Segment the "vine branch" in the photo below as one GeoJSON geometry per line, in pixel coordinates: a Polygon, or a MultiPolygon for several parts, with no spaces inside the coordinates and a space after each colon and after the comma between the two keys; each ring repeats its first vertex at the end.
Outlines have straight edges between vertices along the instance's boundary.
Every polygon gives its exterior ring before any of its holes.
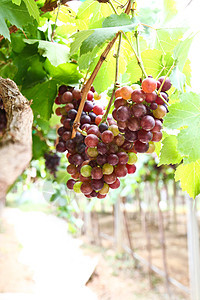
{"type": "Polygon", "coordinates": [[[104,123],[107,119],[107,117],[109,113],[111,106],[112,105],[115,94],[116,89],[118,85],[118,79],[119,63],[119,58],[121,43],[122,38],[122,34],[121,32],[119,36],[119,40],[118,47],[116,57],[116,64],[115,77],[115,81],[111,97],[106,111],[102,118],[101,122],[99,123],[104,123]]]}

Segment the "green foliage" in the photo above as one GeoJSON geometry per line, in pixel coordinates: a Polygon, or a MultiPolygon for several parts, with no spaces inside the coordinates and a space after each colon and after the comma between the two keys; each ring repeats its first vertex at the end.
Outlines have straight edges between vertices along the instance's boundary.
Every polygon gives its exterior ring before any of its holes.
{"type": "Polygon", "coordinates": [[[193,199],[200,193],[200,160],[197,160],[197,161],[187,164],[181,164],[181,165],[177,167],[175,174],[175,179],[176,181],[180,180],[182,190],[187,192],[193,199]]]}
{"type": "Polygon", "coordinates": [[[167,136],[162,142],[162,146],[160,154],[160,158],[158,166],[162,165],[163,164],[176,164],[181,162],[182,158],[180,154],[177,149],[177,140],[175,135],[169,135],[171,136],[167,136]]]}
{"type": "Polygon", "coordinates": [[[178,103],[172,104],[169,108],[170,113],[165,117],[164,125],[170,129],[181,129],[177,137],[178,144],[177,147],[178,150],[182,156],[186,156],[187,162],[194,162],[200,158],[200,137],[199,133],[200,127],[200,95],[191,92],[189,93],[185,93],[180,96],[180,102],[178,103]]]}
{"type": "Polygon", "coordinates": [[[44,153],[48,151],[48,147],[45,141],[41,140],[41,138],[39,136],[35,135],[33,135],[33,147],[32,151],[33,155],[33,159],[39,159],[42,155],[43,157],[44,153]]]}
{"type": "Polygon", "coordinates": [[[57,93],[57,82],[54,80],[49,80],[49,81],[39,84],[36,85],[32,88],[26,89],[28,90],[23,90],[23,94],[30,100],[33,100],[33,104],[31,106],[35,114],[39,114],[44,120],[49,120],[50,116],[51,118],[53,104],[57,93]]]}
{"type": "Polygon", "coordinates": [[[10,41],[10,36],[6,21],[7,19],[12,25],[16,25],[19,29],[23,30],[23,26],[27,25],[29,23],[33,22],[33,18],[30,15],[24,2],[23,2],[19,5],[14,4],[11,0],[1,0],[0,20],[0,34],[1,34],[10,41]]]}
{"type": "Polygon", "coordinates": [[[33,0],[23,0],[25,3],[27,8],[30,15],[31,16],[33,16],[37,21],[38,23],[39,21],[39,10],[35,1],[33,0]]]}
{"type": "Polygon", "coordinates": [[[57,66],[68,61],[69,61],[69,48],[66,46],[61,44],[49,42],[49,41],[38,40],[32,39],[34,40],[25,40],[23,41],[29,44],[39,43],[38,44],[38,49],[40,50],[40,54],[44,57],[47,57],[52,65],[56,67],[57,66]]]}

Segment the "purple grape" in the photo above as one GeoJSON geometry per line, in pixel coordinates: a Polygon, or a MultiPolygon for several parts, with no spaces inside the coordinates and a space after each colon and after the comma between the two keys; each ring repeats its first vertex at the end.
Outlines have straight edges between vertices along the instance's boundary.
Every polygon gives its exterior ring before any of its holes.
{"type": "Polygon", "coordinates": [[[107,158],[106,155],[98,155],[97,158],[97,162],[99,165],[103,165],[107,162],[107,158]]]}
{"type": "Polygon", "coordinates": [[[125,122],[130,118],[131,114],[129,108],[126,106],[122,106],[118,108],[116,113],[117,117],[117,121],[120,121],[125,122]]]}
{"type": "Polygon", "coordinates": [[[109,154],[107,158],[107,160],[109,164],[114,166],[118,164],[119,160],[119,157],[115,154],[109,154]]]}
{"type": "Polygon", "coordinates": [[[153,135],[150,131],[146,131],[142,129],[139,131],[138,132],[138,140],[143,143],[147,143],[147,142],[151,141],[151,140],[153,136],[153,135]]]}
{"type": "Polygon", "coordinates": [[[104,184],[104,180],[102,179],[97,180],[93,179],[91,181],[91,187],[96,191],[98,191],[102,189],[104,184]]]}
{"type": "Polygon", "coordinates": [[[93,102],[89,101],[86,101],[84,105],[84,109],[83,107],[84,112],[91,112],[93,108],[94,104],[93,106],[93,102]]]}
{"type": "Polygon", "coordinates": [[[90,124],[91,122],[91,120],[89,116],[87,115],[83,115],[82,117],[81,115],[80,121],[81,125],[86,124],[90,124]]]}
{"type": "Polygon", "coordinates": [[[137,118],[144,117],[142,116],[146,115],[147,111],[146,106],[144,104],[140,103],[133,105],[132,110],[133,115],[137,118]]]}
{"type": "Polygon", "coordinates": [[[64,143],[63,142],[59,142],[56,146],[56,151],[59,152],[65,152],[66,151],[66,147],[64,143]]]}
{"type": "Polygon", "coordinates": [[[149,148],[149,144],[147,143],[143,143],[139,141],[136,141],[134,145],[134,148],[136,152],[143,153],[147,152],[149,148]]]}
{"type": "Polygon", "coordinates": [[[152,130],[155,125],[155,120],[152,116],[146,115],[148,116],[144,116],[141,120],[141,125],[142,129],[146,130],[147,131],[152,130]]]}
{"type": "Polygon", "coordinates": [[[71,109],[68,113],[68,118],[71,118],[69,119],[74,120],[76,118],[77,112],[75,109],[71,109]]]}
{"type": "Polygon", "coordinates": [[[136,118],[130,118],[127,123],[127,126],[129,130],[134,131],[138,131],[140,128],[140,120],[136,118]]]}
{"type": "Polygon", "coordinates": [[[99,131],[102,133],[107,130],[108,130],[108,125],[104,123],[101,123],[99,126],[99,131]]]}
{"type": "Polygon", "coordinates": [[[106,154],[108,150],[108,146],[102,142],[99,142],[97,146],[98,153],[102,155],[106,154]]]}
{"type": "Polygon", "coordinates": [[[131,131],[128,129],[127,129],[124,136],[125,136],[125,139],[130,142],[134,142],[138,139],[137,135],[137,131],[131,131]]]}

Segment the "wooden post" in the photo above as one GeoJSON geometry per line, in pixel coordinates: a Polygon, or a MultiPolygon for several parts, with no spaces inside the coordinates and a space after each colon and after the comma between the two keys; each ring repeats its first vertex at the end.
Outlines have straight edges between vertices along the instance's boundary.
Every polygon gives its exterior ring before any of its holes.
{"type": "Polygon", "coordinates": [[[187,217],[188,215],[187,222],[187,230],[188,248],[189,270],[190,277],[190,281],[191,299],[194,300],[200,300],[200,283],[199,285],[200,277],[200,257],[199,236],[199,232],[197,219],[196,210],[196,204],[195,200],[194,200],[188,196],[187,199],[187,212],[188,210],[187,217]]]}
{"type": "Polygon", "coordinates": [[[115,243],[117,250],[118,254],[119,253],[123,252],[123,223],[121,207],[121,199],[119,196],[115,203],[114,210],[114,229],[115,243]]]}
{"type": "Polygon", "coordinates": [[[164,226],[163,215],[160,207],[160,203],[161,199],[160,192],[158,184],[159,182],[158,177],[156,180],[156,187],[157,199],[158,213],[159,223],[160,241],[161,245],[163,262],[163,266],[165,274],[165,283],[166,291],[170,299],[171,295],[170,286],[169,282],[169,278],[167,262],[166,251],[166,246],[165,235],[164,226]]]}

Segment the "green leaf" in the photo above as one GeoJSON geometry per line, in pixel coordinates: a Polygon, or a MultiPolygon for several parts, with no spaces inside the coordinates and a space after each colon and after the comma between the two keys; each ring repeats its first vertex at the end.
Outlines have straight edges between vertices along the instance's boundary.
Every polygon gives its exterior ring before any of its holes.
{"type": "Polygon", "coordinates": [[[25,3],[27,8],[30,15],[30,16],[34,16],[32,17],[37,20],[38,24],[39,23],[39,19],[40,15],[38,7],[35,1],[33,0],[23,0],[25,3]]]}
{"type": "Polygon", "coordinates": [[[57,92],[57,82],[54,80],[49,80],[49,81],[39,84],[36,85],[32,88],[25,90],[23,90],[23,94],[25,95],[27,99],[32,100],[33,100],[33,104],[31,105],[31,109],[32,107],[34,113],[38,113],[42,119],[46,120],[50,120],[49,119],[51,116],[52,112],[52,108],[57,92]]]}
{"type": "Polygon", "coordinates": [[[184,40],[181,40],[175,48],[174,51],[174,56],[178,63],[179,69],[181,71],[182,71],[188,57],[189,50],[195,36],[195,34],[192,35],[184,40]]]}
{"type": "Polygon", "coordinates": [[[46,151],[48,151],[48,147],[45,141],[42,141],[39,136],[35,135],[33,135],[33,146],[32,144],[33,157],[34,159],[38,159],[42,156],[43,156],[46,151]]]}
{"type": "Polygon", "coordinates": [[[1,0],[0,19],[0,34],[1,34],[10,41],[10,35],[5,20],[8,20],[12,25],[16,25],[19,29],[23,30],[23,26],[27,25],[29,23],[33,22],[33,18],[30,15],[23,1],[19,6],[15,4],[10,0],[1,0]]]}
{"type": "Polygon", "coordinates": [[[43,57],[47,57],[53,66],[57,66],[68,61],[69,61],[69,49],[67,46],[60,44],[47,41],[31,39],[31,40],[24,39],[24,42],[31,44],[38,43],[38,49],[41,50],[41,54],[43,57]]]}
{"type": "Polygon", "coordinates": [[[64,170],[58,170],[60,171],[56,172],[56,180],[59,184],[64,183],[68,182],[67,181],[70,177],[70,175],[64,170]]]}
{"type": "Polygon", "coordinates": [[[74,42],[72,42],[70,49],[70,54],[72,55],[76,53],[82,44],[84,40],[88,38],[94,31],[95,30],[84,30],[86,31],[81,31],[71,36],[73,38],[75,38],[74,42]]]}
{"type": "Polygon", "coordinates": [[[178,12],[177,9],[176,5],[177,5],[175,0],[164,0],[164,10],[165,22],[166,22],[172,19],[177,13],[178,12]]]}
{"type": "Polygon", "coordinates": [[[17,5],[20,5],[21,4],[21,0],[12,0],[12,4],[13,3],[17,5]]]}
{"type": "Polygon", "coordinates": [[[199,135],[200,129],[200,95],[191,92],[189,93],[185,93],[180,96],[180,102],[173,104],[169,107],[169,113],[165,118],[164,122],[164,126],[165,126],[171,129],[178,129],[182,127],[187,127],[181,130],[177,137],[178,145],[178,150],[182,156],[186,156],[188,162],[193,162],[200,159],[200,133],[199,135]]]}
{"type": "Polygon", "coordinates": [[[104,27],[94,29],[94,32],[87,38],[83,41],[81,46],[80,49],[80,54],[82,55],[86,53],[91,52],[95,47],[99,47],[100,46],[107,41],[109,41],[113,39],[117,32],[121,31],[126,32],[133,31],[138,23],[135,18],[130,19],[127,15],[123,13],[124,14],[118,15],[112,15],[105,19],[102,25],[104,27]]]}
{"type": "Polygon", "coordinates": [[[78,83],[79,79],[83,77],[82,76],[79,72],[76,64],[74,63],[70,63],[60,64],[60,65],[56,67],[51,64],[48,59],[45,62],[44,67],[51,77],[57,80],[59,83],[70,84],[78,83]]]}
{"type": "Polygon", "coordinates": [[[180,180],[182,190],[187,192],[193,199],[200,193],[200,160],[196,160],[198,161],[187,164],[182,164],[179,166],[177,168],[175,172],[175,179],[176,181],[180,180]]]}
{"type": "Polygon", "coordinates": [[[174,87],[178,90],[182,92],[184,92],[184,86],[186,81],[186,77],[185,74],[184,74],[180,71],[178,66],[174,66],[176,67],[173,69],[171,74],[170,75],[170,79],[173,86],[174,87]]]}
{"type": "Polygon", "coordinates": [[[155,42],[153,46],[154,47],[159,50],[163,51],[163,53],[170,52],[172,52],[177,44],[178,44],[180,40],[183,36],[186,30],[186,28],[161,28],[156,30],[156,37],[155,42]]]}
{"type": "Polygon", "coordinates": [[[160,160],[158,166],[165,164],[176,164],[181,162],[182,158],[180,154],[177,149],[177,139],[175,135],[171,135],[167,137],[162,141],[162,148],[160,154],[160,160]]]}
{"type": "MultiPolygon", "coordinates": [[[[167,71],[169,70],[173,63],[173,60],[170,54],[168,53],[165,55],[163,55],[163,52],[159,50],[153,49],[155,50],[148,50],[142,51],[141,55],[145,70],[146,71],[148,75],[152,75],[154,77],[166,75],[167,71]]],[[[127,66],[127,72],[130,73],[130,79],[133,83],[137,82],[142,75],[142,72],[135,57],[134,55],[132,61],[129,62],[127,66]]]]}

